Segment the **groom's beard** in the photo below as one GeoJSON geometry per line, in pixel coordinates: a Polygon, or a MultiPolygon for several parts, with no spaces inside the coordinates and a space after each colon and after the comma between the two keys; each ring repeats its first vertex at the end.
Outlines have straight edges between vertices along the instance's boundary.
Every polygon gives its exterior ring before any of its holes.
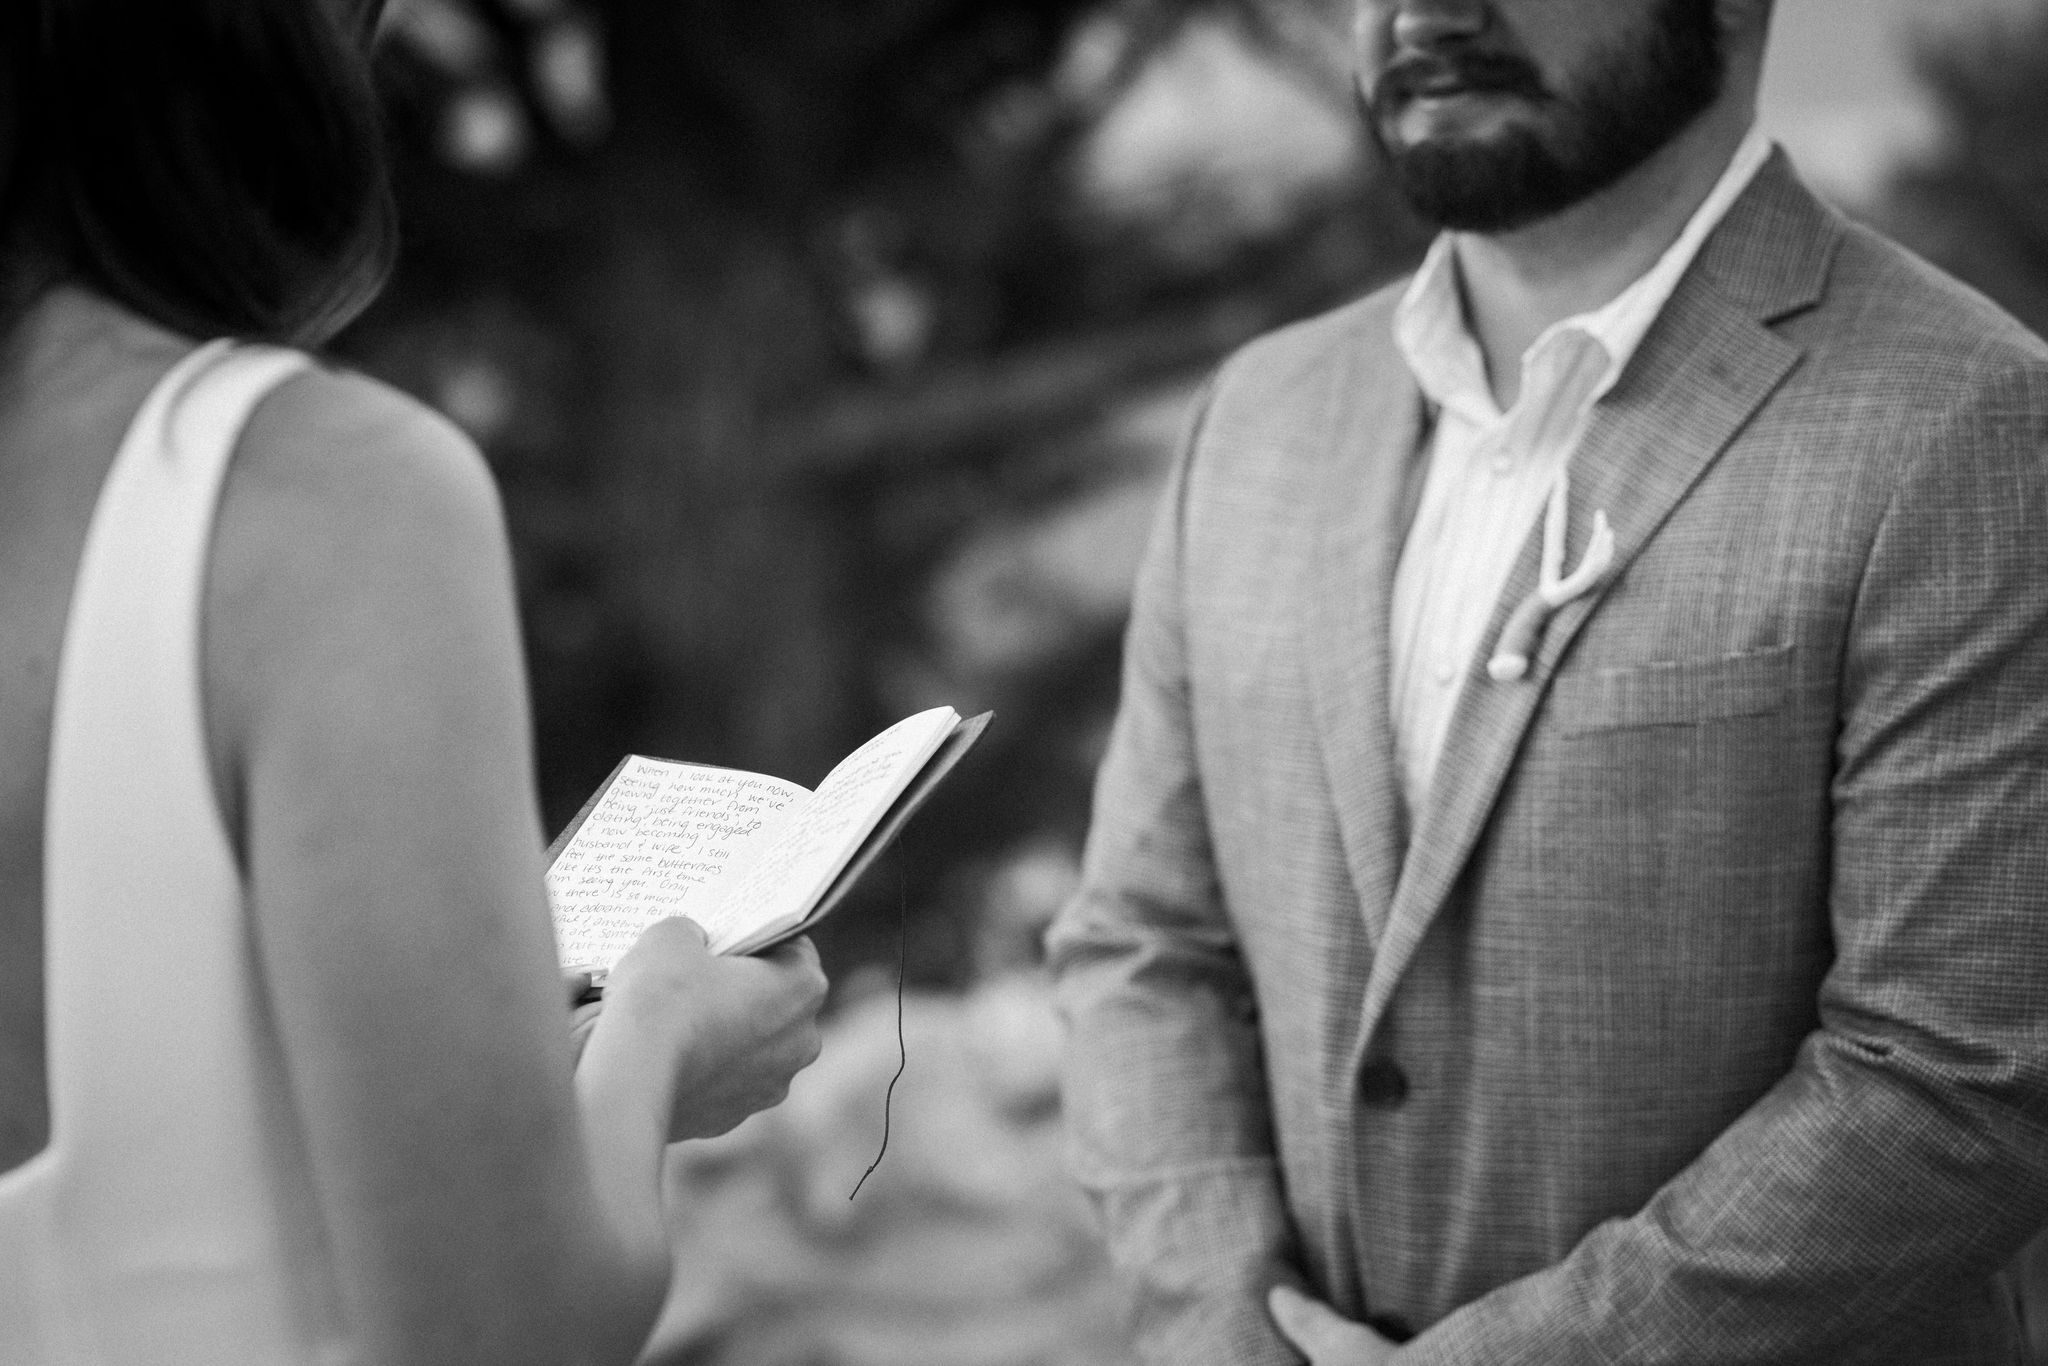
{"type": "Polygon", "coordinates": [[[1512,230],[1551,216],[1612,185],[1672,140],[1716,100],[1726,68],[1712,0],[1662,0],[1645,31],[1596,55],[1563,89],[1549,90],[1538,71],[1518,56],[1455,48],[1403,58],[1380,73],[1369,100],[1360,92],[1361,117],[1381,149],[1398,188],[1420,217],[1442,228],[1490,234],[1512,230]],[[1487,94],[1521,103],[1535,115],[1487,137],[1440,136],[1403,144],[1398,133],[1400,115],[1425,90],[1441,94],[1448,88],[1487,94]]]}

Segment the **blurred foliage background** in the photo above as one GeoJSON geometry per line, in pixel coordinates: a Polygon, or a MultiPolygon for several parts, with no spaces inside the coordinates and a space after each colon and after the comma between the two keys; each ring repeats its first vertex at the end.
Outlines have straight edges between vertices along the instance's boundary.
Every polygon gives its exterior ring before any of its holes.
{"type": "Polygon", "coordinates": [[[1933,100],[1939,132],[1930,153],[1897,166],[1881,196],[1865,207],[1865,217],[2003,305],[2038,333],[2048,335],[2048,6],[2035,3],[1994,12],[1968,27],[1926,35],[1916,49],[1918,70],[1933,100]]]}
{"type": "MultiPolygon", "coordinates": [[[[379,63],[397,157],[405,252],[389,290],[338,344],[343,356],[436,404],[479,441],[502,483],[520,576],[546,818],[558,828],[625,751],[736,765],[808,782],[888,721],[935,703],[998,711],[996,727],[868,888],[819,935],[841,999],[826,1053],[782,1109],[674,1158],[679,1277],[655,1359],[700,1366],[963,1365],[1122,1361],[1114,1292],[1058,1162],[1056,1042],[1035,964],[1037,931],[1073,885],[1092,776],[1110,720],[1128,583],[1187,398],[1216,359],[1262,330],[1353,296],[1406,267],[1426,238],[1380,186],[1352,113],[1345,3],[1324,0],[395,0],[379,63]],[[879,1139],[881,1097],[897,1061],[893,999],[900,924],[905,927],[910,1051],[891,1155],[855,1204],[844,1199],[879,1139]]],[[[2035,4],[1920,45],[1936,136],[1846,205],[2048,328],[2048,18],[2035,4]]]]}
{"type": "Polygon", "coordinates": [[[1422,239],[1360,169],[1339,14],[1294,0],[402,0],[391,16],[381,63],[398,150],[405,255],[383,301],[342,340],[345,355],[438,405],[479,440],[501,479],[518,556],[547,820],[559,827],[625,751],[756,768],[808,783],[889,720],[935,703],[998,711],[997,726],[866,897],[886,909],[838,915],[820,937],[831,968],[895,963],[898,899],[907,905],[912,982],[960,985],[985,958],[1012,959],[1070,878],[1114,689],[1116,638],[1156,469],[1191,381],[1229,347],[1276,323],[1335,302],[1399,268],[1422,239]],[[1238,103],[1225,145],[1173,145],[1193,99],[1238,103]]]}
{"type": "Polygon", "coordinates": [[[1092,776],[1114,707],[1119,632],[1158,480],[1194,386],[1224,352],[1275,324],[1340,301],[1400,269],[1424,238],[1368,175],[1351,102],[1343,5],[1266,0],[398,0],[379,61],[397,155],[404,252],[387,293],[340,341],[343,356],[436,404],[478,440],[502,485],[520,579],[545,817],[558,828],[626,751],[734,765],[810,782],[887,722],[934,703],[997,711],[997,724],[868,885],[817,936],[838,990],[824,1055],[781,1106],[721,1140],[676,1148],[669,1178],[679,1276],[651,1358],[669,1366],[1102,1366],[1125,1359],[1118,1295],[1060,1159],[1054,1025],[1037,964],[1039,931],[1074,883],[1092,776]],[[897,1048],[898,945],[911,989],[887,1160],[849,1201],[880,1140],[897,1048]]]}

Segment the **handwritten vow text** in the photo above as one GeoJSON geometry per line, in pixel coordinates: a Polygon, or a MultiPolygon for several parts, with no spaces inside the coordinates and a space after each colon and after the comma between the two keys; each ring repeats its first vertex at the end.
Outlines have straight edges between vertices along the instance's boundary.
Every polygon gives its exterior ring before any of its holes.
{"type": "Polygon", "coordinates": [[[716,946],[732,909],[723,898],[703,898],[698,891],[724,873],[737,854],[780,823],[789,804],[807,793],[802,786],[764,775],[631,756],[548,871],[547,882],[561,960],[567,966],[609,969],[649,924],[668,915],[685,914],[700,921],[716,946]]]}

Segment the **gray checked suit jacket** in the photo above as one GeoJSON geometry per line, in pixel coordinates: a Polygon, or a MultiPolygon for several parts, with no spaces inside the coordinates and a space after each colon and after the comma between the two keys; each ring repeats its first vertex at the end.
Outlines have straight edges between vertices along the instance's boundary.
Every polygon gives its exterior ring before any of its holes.
{"type": "MultiPolygon", "coordinates": [[[[1184,1366],[1293,1362],[1262,1310],[1262,1288],[1286,1278],[1408,1342],[1402,1364],[1997,1363],[2019,1350],[1999,1267],[2048,1216],[2048,349],[1981,299],[1815,202],[1776,156],[1717,230],[1592,425],[1572,467],[1569,563],[1602,508],[1616,535],[1619,574],[1551,619],[1526,681],[1494,683],[1474,658],[1425,810],[1400,810],[1388,722],[1388,602],[1426,410],[1391,339],[1392,291],[1258,341],[1221,367],[1192,425],[1140,581],[1126,652],[1124,699],[1098,789],[1083,887],[1049,938],[1070,1035],[1067,1096],[1075,1162],[1130,1278],[1147,1359],[1184,1366]]],[[[1533,535],[1496,610],[1494,632],[1537,577],[1533,535]]]]}

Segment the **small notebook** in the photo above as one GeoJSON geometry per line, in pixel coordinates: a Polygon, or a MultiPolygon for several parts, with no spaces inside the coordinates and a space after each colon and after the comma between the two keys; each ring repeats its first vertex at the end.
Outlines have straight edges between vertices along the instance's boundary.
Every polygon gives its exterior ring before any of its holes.
{"type": "Polygon", "coordinates": [[[829,914],[982,733],[993,713],[963,719],[949,706],[905,718],[869,740],[840,762],[813,791],[768,774],[627,755],[550,847],[547,886],[563,968],[603,976],[649,924],[671,915],[687,915],[704,927],[713,953],[744,954],[761,951],[803,932],[829,914]]]}

